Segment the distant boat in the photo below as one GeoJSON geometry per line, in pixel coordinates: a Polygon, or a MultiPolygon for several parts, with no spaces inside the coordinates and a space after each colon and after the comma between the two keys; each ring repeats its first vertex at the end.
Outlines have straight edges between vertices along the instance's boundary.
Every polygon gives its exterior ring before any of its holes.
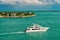
{"type": "Polygon", "coordinates": [[[27,28],[26,31],[27,32],[40,32],[38,31],[42,32],[46,31],[50,28],[48,27],[42,27],[41,25],[35,24],[32,26],[27,28]]]}

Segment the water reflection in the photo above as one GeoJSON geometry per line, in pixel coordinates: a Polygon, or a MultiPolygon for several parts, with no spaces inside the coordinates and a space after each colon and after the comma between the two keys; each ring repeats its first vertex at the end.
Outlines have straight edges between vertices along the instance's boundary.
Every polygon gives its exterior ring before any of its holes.
{"type": "Polygon", "coordinates": [[[47,32],[34,32],[30,33],[26,33],[27,38],[31,40],[46,40],[47,32]]]}

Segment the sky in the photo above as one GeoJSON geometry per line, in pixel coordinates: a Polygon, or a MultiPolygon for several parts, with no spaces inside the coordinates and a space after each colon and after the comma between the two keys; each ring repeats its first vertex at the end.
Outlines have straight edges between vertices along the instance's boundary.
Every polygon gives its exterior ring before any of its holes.
{"type": "Polygon", "coordinates": [[[0,0],[0,11],[42,11],[40,10],[47,11],[45,10],[50,11],[54,11],[52,10],[57,11],[59,11],[60,9],[60,0],[0,0]]]}

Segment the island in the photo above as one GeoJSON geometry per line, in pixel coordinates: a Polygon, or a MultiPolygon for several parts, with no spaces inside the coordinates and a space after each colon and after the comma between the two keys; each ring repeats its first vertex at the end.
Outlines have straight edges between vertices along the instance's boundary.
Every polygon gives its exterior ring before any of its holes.
{"type": "Polygon", "coordinates": [[[0,12],[0,18],[22,18],[29,17],[36,16],[34,12],[0,12]]]}

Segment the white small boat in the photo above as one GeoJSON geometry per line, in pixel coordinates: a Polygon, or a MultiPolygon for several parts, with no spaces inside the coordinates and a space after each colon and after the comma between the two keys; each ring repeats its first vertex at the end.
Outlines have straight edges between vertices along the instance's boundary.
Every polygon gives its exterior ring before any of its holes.
{"type": "Polygon", "coordinates": [[[41,25],[35,24],[32,26],[27,28],[26,31],[27,32],[39,32],[39,31],[43,32],[48,30],[50,28],[48,27],[42,27],[41,25]]]}

